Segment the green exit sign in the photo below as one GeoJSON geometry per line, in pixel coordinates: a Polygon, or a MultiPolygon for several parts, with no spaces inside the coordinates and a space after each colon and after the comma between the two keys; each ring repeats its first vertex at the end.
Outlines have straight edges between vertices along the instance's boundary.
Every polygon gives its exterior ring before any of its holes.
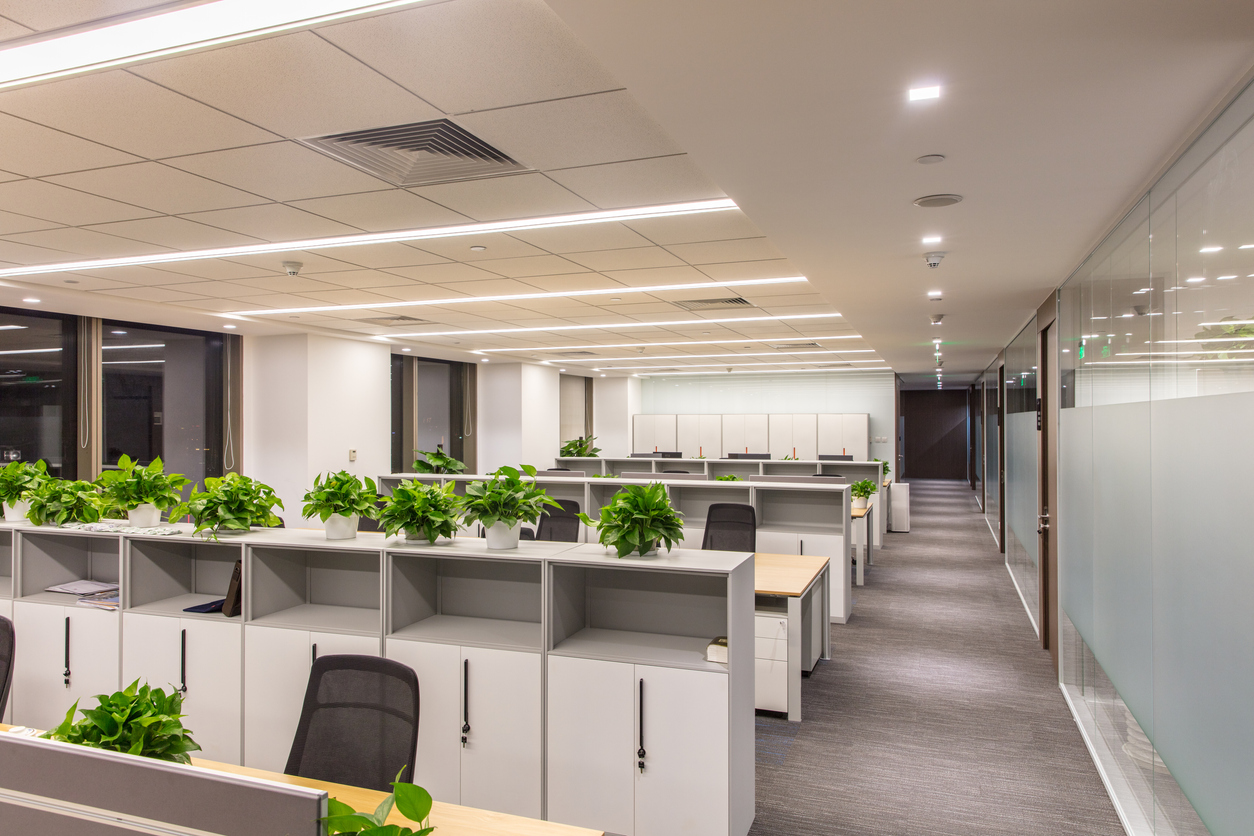
{"type": "Polygon", "coordinates": [[[37,375],[28,375],[23,378],[23,382],[28,382],[32,383],[35,382],[39,382],[43,379],[37,375]]]}

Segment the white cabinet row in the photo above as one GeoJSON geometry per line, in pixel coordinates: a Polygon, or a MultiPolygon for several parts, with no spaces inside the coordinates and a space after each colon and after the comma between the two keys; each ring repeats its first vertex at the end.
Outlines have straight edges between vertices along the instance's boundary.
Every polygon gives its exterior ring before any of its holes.
{"type": "Polygon", "coordinates": [[[870,438],[869,415],[865,413],[833,414],[786,414],[739,414],[705,415],[641,414],[633,416],[632,453],[680,452],[682,457],[716,459],[735,453],[769,453],[773,459],[791,458],[805,460],[817,459],[818,455],[851,455],[856,462],[868,459],[870,438]]]}

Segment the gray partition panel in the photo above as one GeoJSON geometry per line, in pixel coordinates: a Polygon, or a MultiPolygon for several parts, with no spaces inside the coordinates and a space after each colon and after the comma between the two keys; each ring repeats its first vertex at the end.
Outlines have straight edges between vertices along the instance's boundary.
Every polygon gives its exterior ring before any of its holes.
{"type": "Polygon", "coordinates": [[[803,474],[799,473],[794,475],[750,475],[747,479],[751,482],[778,483],[829,484],[844,484],[848,482],[845,478],[836,476],[822,476],[815,474],[803,474]]]}
{"type": "Polygon", "coordinates": [[[0,734],[0,800],[5,832],[52,834],[59,836],[118,836],[125,833],[210,833],[228,836],[317,836],[320,830],[318,818],[326,814],[325,792],[68,744],[0,734]]]}

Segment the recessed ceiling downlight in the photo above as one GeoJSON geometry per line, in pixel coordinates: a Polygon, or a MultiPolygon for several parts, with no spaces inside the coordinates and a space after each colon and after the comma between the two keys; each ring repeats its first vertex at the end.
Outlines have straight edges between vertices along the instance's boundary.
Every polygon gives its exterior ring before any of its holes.
{"type": "Polygon", "coordinates": [[[916,205],[925,208],[935,208],[953,205],[963,200],[962,195],[950,194],[935,194],[921,197],[912,202],[916,205]]]}
{"type": "Polygon", "coordinates": [[[916,161],[917,163],[927,165],[941,163],[947,158],[941,154],[929,154],[919,157],[916,161]]]}

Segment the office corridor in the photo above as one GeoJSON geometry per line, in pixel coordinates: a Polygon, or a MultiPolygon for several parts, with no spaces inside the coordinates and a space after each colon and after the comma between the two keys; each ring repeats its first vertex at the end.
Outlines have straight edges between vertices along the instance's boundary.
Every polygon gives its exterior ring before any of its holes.
{"type": "Polygon", "coordinates": [[[802,683],[804,722],[797,727],[774,717],[757,717],[757,817],[752,833],[766,836],[973,834],[1118,836],[1124,832],[1055,681],[1048,654],[1041,649],[969,485],[960,482],[913,481],[911,533],[888,535],[863,588],[855,588],[854,616],[848,625],[833,625],[833,658],[802,683]]]}

